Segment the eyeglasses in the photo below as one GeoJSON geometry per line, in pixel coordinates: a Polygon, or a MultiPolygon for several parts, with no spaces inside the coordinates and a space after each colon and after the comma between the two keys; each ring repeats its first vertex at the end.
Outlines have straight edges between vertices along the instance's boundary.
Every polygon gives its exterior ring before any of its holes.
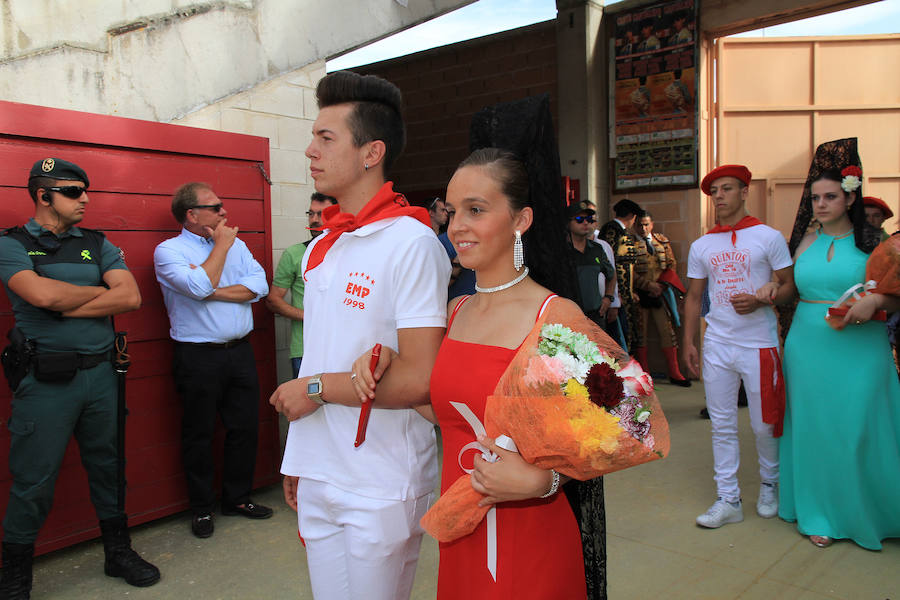
{"type": "Polygon", "coordinates": [[[87,188],[78,186],[58,186],[56,187],[48,187],[47,190],[57,192],[70,199],[78,199],[84,194],[87,188]]]}
{"type": "Polygon", "coordinates": [[[574,220],[578,223],[585,223],[583,222],[594,223],[596,219],[592,216],[590,216],[579,215],[574,217],[574,220]]]}
{"type": "Polygon", "coordinates": [[[436,197],[432,198],[428,206],[427,210],[431,211],[435,209],[437,205],[437,203],[441,201],[441,197],[436,197]]]}
{"type": "Polygon", "coordinates": [[[189,208],[191,209],[210,209],[216,212],[220,212],[223,207],[223,203],[216,203],[218,204],[204,205],[196,205],[189,208]]]}

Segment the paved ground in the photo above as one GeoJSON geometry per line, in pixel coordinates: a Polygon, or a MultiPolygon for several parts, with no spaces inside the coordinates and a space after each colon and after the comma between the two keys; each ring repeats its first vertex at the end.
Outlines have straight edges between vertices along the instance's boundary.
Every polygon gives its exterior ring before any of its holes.
{"type": "MultiPolygon", "coordinates": [[[[868,551],[848,542],[839,542],[827,549],[817,549],[791,525],[776,518],[764,521],[755,514],[754,506],[759,483],[747,411],[741,410],[742,455],[746,458],[739,473],[745,500],[745,522],[707,531],[694,525],[694,520],[715,498],[708,422],[696,417],[703,404],[702,385],[686,390],[662,384],[657,389],[672,430],[672,453],[667,459],[606,477],[608,521],[609,595],[613,600],[674,599],[795,599],[799,600],[840,599],[900,600],[900,539],[888,541],[881,552],[868,551]]],[[[281,502],[280,486],[259,490],[253,498],[277,509],[271,520],[256,522],[239,517],[217,517],[215,536],[203,541],[190,535],[188,515],[175,516],[136,528],[133,533],[136,548],[162,569],[163,581],[151,588],[139,589],[102,575],[102,547],[97,540],[36,558],[33,599],[175,598],[184,600],[245,599],[311,599],[303,550],[297,539],[295,514],[281,502]]],[[[435,597],[437,550],[435,541],[426,538],[419,564],[413,600],[430,600],[435,597]]]]}

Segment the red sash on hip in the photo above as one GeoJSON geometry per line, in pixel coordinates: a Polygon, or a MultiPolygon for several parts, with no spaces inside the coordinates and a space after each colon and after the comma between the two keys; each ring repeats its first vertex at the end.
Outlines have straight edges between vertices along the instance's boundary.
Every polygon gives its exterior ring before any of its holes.
{"type": "Polygon", "coordinates": [[[783,425],[786,403],[786,394],[780,358],[777,348],[760,348],[760,367],[761,405],[762,419],[764,423],[773,425],[773,437],[781,437],[783,432],[783,425]]]}
{"type": "Polygon", "coordinates": [[[741,229],[763,224],[763,222],[756,218],[748,215],[742,218],[738,223],[733,226],[723,225],[718,225],[718,224],[707,232],[708,234],[726,232],[731,231],[732,235],[731,237],[733,246],[736,246],[737,235],[736,231],[741,229]]]}
{"type": "Polygon", "coordinates": [[[330,230],[312,248],[304,275],[304,279],[307,272],[322,263],[327,252],[343,233],[353,231],[368,224],[384,219],[402,216],[412,216],[430,228],[431,224],[428,212],[424,207],[411,207],[404,196],[393,191],[391,182],[386,182],[369,202],[355,215],[348,213],[340,212],[339,204],[330,206],[323,211],[323,229],[330,230]]]}

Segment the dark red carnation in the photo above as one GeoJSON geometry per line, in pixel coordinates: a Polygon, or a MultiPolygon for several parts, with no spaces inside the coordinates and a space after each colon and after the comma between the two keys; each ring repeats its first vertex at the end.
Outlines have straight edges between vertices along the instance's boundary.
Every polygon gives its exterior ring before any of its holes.
{"type": "Polygon", "coordinates": [[[604,362],[600,362],[591,367],[586,378],[585,383],[589,393],[589,397],[591,401],[600,406],[612,408],[619,404],[623,396],[624,388],[622,379],[615,373],[614,369],[604,362]]]}

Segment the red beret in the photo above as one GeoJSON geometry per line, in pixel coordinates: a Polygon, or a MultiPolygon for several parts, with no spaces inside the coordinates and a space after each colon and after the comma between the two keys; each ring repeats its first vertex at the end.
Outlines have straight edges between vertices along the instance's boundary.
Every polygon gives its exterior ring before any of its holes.
{"type": "Polygon", "coordinates": [[[745,185],[749,185],[752,177],[750,170],[746,166],[740,165],[722,165],[709,172],[703,179],[701,183],[701,189],[705,194],[710,195],[710,186],[716,180],[723,177],[734,177],[741,181],[745,185]]]}
{"type": "Polygon", "coordinates": [[[863,198],[863,202],[864,206],[871,207],[875,207],[880,209],[883,214],[885,219],[893,218],[893,213],[886,203],[882,199],[875,197],[868,196],[863,198]]]}

